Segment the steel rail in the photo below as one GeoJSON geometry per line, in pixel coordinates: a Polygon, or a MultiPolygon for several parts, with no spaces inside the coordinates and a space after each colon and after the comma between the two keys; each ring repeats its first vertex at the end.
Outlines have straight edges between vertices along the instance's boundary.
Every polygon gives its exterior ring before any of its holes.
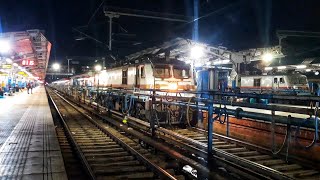
{"type": "Polygon", "coordinates": [[[158,150],[166,153],[184,164],[187,164],[195,168],[199,172],[200,172],[205,175],[209,175],[209,178],[216,178],[216,174],[212,174],[209,169],[205,167],[201,164],[189,158],[178,152],[171,149],[171,147],[165,146],[162,143],[158,142],[151,138],[146,136],[143,134],[139,132],[131,130],[129,130],[127,125],[123,125],[118,121],[115,120],[111,118],[105,117],[100,114],[97,112],[93,112],[91,111],[87,108],[81,105],[82,108],[90,112],[95,115],[101,119],[108,121],[110,124],[127,133],[133,135],[133,136],[138,138],[144,142],[152,146],[158,150]]]}
{"type": "Polygon", "coordinates": [[[87,172],[87,173],[92,180],[95,180],[96,178],[93,171],[81,150],[80,146],[78,145],[75,139],[72,135],[71,131],[66,123],[66,122],[59,110],[56,104],[50,94],[47,91],[48,97],[49,95],[50,100],[54,106],[54,107],[58,114],[60,119],[61,119],[62,123],[62,124],[68,135],[71,140],[71,142],[74,146],[76,149],[78,155],[81,160],[82,164],[84,165],[87,172]]]}
{"type": "Polygon", "coordinates": [[[174,177],[166,171],[159,166],[155,164],[149,160],[137,151],[131,147],[119,138],[117,137],[108,130],[106,126],[103,126],[95,121],[93,118],[83,112],[79,110],[79,108],[74,105],[69,101],[65,99],[65,98],[58,94],[55,94],[58,96],[72,107],[78,112],[85,117],[98,128],[111,137],[120,144],[126,149],[129,151],[138,159],[143,163],[147,165],[148,167],[154,171],[162,178],[174,180],[176,180],[176,178],[174,177]]]}

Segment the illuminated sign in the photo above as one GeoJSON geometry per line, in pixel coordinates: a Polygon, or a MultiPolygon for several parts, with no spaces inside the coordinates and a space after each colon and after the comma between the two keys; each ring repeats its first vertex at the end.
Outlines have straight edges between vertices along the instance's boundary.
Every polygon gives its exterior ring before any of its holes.
{"type": "Polygon", "coordinates": [[[12,65],[10,64],[4,64],[0,67],[2,67],[2,69],[11,69],[12,67],[12,65]]]}
{"type": "Polygon", "coordinates": [[[18,74],[24,76],[24,77],[28,77],[28,73],[27,75],[24,71],[19,71],[18,74]]]}
{"type": "Polygon", "coordinates": [[[31,66],[35,65],[35,64],[34,60],[23,60],[22,63],[23,66],[31,66]]]}

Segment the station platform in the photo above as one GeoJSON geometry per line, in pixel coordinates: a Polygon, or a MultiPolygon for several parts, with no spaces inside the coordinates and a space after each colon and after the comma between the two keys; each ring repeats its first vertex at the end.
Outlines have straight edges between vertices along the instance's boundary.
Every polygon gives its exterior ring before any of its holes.
{"type": "Polygon", "coordinates": [[[67,179],[67,177],[61,152],[50,110],[44,86],[33,88],[33,94],[28,94],[27,91],[17,93],[13,96],[7,96],[4,98],[0,99],[0,179],[36,179],[51,180],[49,179],[62,180],[67,179]]]}

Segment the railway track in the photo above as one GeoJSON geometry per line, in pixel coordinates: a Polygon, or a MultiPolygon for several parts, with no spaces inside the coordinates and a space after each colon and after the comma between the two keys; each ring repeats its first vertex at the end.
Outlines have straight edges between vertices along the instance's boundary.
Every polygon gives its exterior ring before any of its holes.
{"type": "MultiPolygon", "coordinates": [[[[284,174],[286,178],[287,177],[294,179],[320,179],[320,174],[319,170],[307,167],[303,165],[295,163],[289,163],[285,160],[278,157],[276,157],[269,153],[259,151],[256,146],[252,147],[230,140],[232,138],[227,138],[223,136],[219,136],[215,135],[213,141],[213,146],[216,150],[220,150],[227,153],[238,157],[242,160],[246,160],[269,168],[284,174]]],[[[176,138],[176,140],[186,142],[186,138],[196,141],[202,144],[202,149],[206,149],[207,139],[207,132],[193,128],[188,129],[177,129],[173,130],[173,132],[185,138],[183,141],[182,138],[176,138]]]]}
{"type": "MultiPolygon", "coordinates": [[[[299,163],[288,163],[284,160],[273,156],[269,154],[259,150],[259,148],[247,146],[246,143],[219,135],[219,137],[215,137],[213,145],[215,153],[213,160],[218,162],[217,165],[223,167],[227,170],[227,173],[231,173],[240,174],[239,178],[254,179],[320,179],[320,174],[318,170],[304,166],[299,163]]],[[[182,129],[170,130],[162,128],[157,128],[157,133],[158,137],[164,140],[168,143],[172,145],[172,147],[179,147],[187,151],[186,153],[195,155],[204,159],[207,157],[206,151],[207,137],[205,132],[193,128],[191,129],[182,129]]],[[[150,124],[135,118],[129,117],[129,124],[139,125],[147,130],[150,124]]],[[[92,108],[85,107],[80,105],[89,111],[92,108]]],[[[117,117],[118,112],[113,112],[117,117]]],[[[93,114],[97,114],[97,112],[92,112],[93,114]]],[[[193,158],[197,160],[197,157],[193,158]]]]}
{"type": "MultiPolygon", "coordinates": [[[[184,179],[183,175],[176,174],[175,170],[171,168],[162,156],[158,154],[156,155],[141,147],[138,142],[126,136],[124,132],[120,132],[109,126],[96,124],[91,118],[79,113],[76,107],[72,106],[51,92],[49,93],[64,121],[64,130],[69,137],[76,148],[81,160],[92,179],[153,179],[157,178],[164,179],[184,179]],[[170,168],[163,169],[168,166],[170,168]]],[[[62,134],[60,130],[57,131],[62,134]]]]}
{"type": "Polygon", "coordinates": [[[87,175],[79,162],[79,159],[74,151],[74,149],[70,143],[65,132],[61,123],[59,120],[59,115],[58,113],[51,102],[49,101],[50,106],[54,122],[55,128],[62,155],[64,161],[64,165],[66,169],[68,179],[71,180],[84,180],[88,179],[87,175]]]}

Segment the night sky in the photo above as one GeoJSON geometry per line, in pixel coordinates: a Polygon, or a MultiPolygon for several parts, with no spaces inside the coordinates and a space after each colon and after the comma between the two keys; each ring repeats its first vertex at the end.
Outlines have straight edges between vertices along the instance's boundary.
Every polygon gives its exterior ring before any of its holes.
{"type": "MultiPolygon", "coordinates": [[[[61,0],[13,0],[7,1],[1,0],[0,5],[0,32],[17,31],[31,29],[42,29],[46,31],[46,36],[53,45],[53,49],[51,55],[51,62],[55,60],[60,61],[65,60],[65,56],[103,56],[108,52],[105,46],[92,40],[88,39],[76,42],[75,38],[79,37],[79,33],[71,29],[75,28],[107,44],[108,38],[108,20],[103,13],[103,5],[167,13],[172,13],[189,16],[193,16],[193,0],[105,0],[102,6],[91,20],[90,19],[95,11],[102,2],[102,0],[79,0],[75,1],[61,0]]],[[[199,0],[200,7],[199,12],[200,17],[209,13],[212,14],[199,20],[199,41],[205,42],[214,45],[221,45],[231,49],[237,50],[272,45],[276,45],[278,42],[275,32],[278,29],[308,31],[315,31],[320,32],[320,6],[317,0],[216,0],[199,0]]],[[[181,37],[192,38],[192,29],[193,23],[180,23],[121,16],[120,18],[115,20],[113,31],[114,31],[113,54],[120,57],[155,44],[177,37],[181,37]]]]}

